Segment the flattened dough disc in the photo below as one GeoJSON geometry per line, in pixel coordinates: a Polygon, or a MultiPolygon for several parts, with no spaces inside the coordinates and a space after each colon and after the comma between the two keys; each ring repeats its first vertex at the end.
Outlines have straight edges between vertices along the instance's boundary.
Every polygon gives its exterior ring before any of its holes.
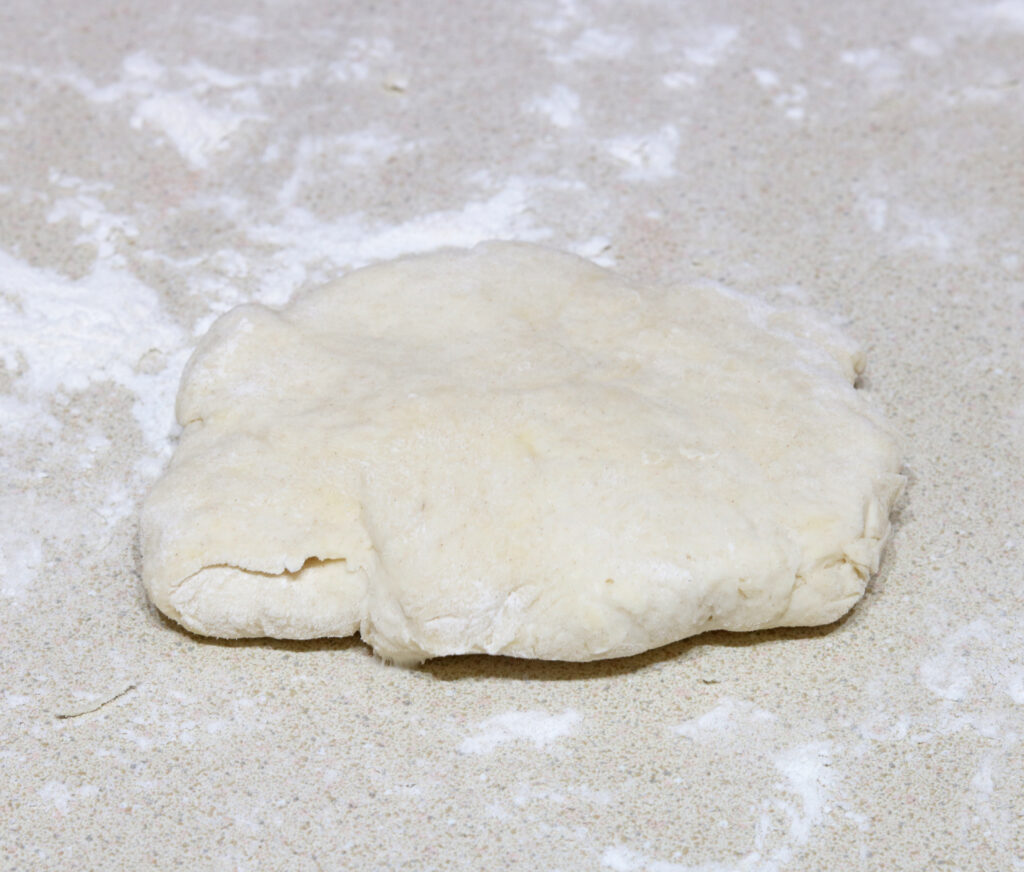
{"type": "Polygon", "coordinates": [[[194,632],[213,636],[303,638],[359,634],[383,657],[400,663],[470,652],[580,661],[629,655],[711,629],[741,630],[834,622],[859,600],[889,532],[889,509],[902,484],[896,440],[853,383],[864,358],[846,338],[804,314],[783,311],[715,286],[647,288],[576,257],[529,244],[487,243],[468,250],[449,250],[359,270],[276,311],[259,305],[239,306],[216,321],[186,367],[176,407],[183,433],[170,467],[145,504],[142,521],[145,586],[158,609],[194,632]]]}

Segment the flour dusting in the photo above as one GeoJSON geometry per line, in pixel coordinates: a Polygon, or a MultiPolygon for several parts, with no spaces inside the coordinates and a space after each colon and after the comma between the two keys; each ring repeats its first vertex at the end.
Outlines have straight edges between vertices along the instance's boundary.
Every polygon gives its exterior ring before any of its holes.
{"type": "Polygon", "coordinates": [[[542,241],[550,236],[550,230],[537,226],[528,208],[532,187],[527,180],[513,177],[506,181],[505,186],[487,199],[467,202],[461,209],[436,212],[411,218],[399,224],[368,224],[358,215],[347,214],[331,220],[325,220],[300,207],[290,207],[276,223],[253,226],[247,233],[253,242],[273,245],[277,251],[265,266],[261,283],[260,301],[272,305],[285,303],[297,288],[311,281],[322,281],[336,277],[338,269],[350,269],[412,253],[424,252],[443,247],[469,247],[486,239],[501,238],[523,241],[542,241]]]}
{"type": "Polygon", "coordinates": [[[779,76],[774,71],[764,68],[755,68],[751,71],[757,82],[762,88],[769,89],[777,87],[780,82],[779,76]]]}
{"type": "MultiPolygon", "coordinates": [[[[19,534],[16,528],[7,527],[0,540],[0,594],[9,598],[19,597],[28,589],[42,563],[42,548],[40,542],[24,533],[19,534]]],[[[0,503],[0,518],[6,513],[0,503]]]]}
{"type": "Polygon", "coordinates": [[[940,697],[952,701],[964,701],[975,682],[971,668],[975,660],[971,655],[977,648],[976,643],[990,643],[992,639],[991,627],[984,619],[978,619],[946,636],[942,642],[940,650],[923,660],[919,668],[919,675],[922,682],[931,692],[940,697]]]}
{"type": "Polygon", "coordinates": [[[258,92],[253,89],[254,80],[218,69],[194,60],[180,67],[168,68],[145,52],[136,52],[124,58],[119,79],[106,85],[97,85],[80,73],[64,73],[60,77],[90,101],[100,104],[125,102],[134,104],[129,127],[140,132],[152,131],[162,136],[188,164],[197,169],[205,169],[213,156],[230,148],[234,136],[245,123],[253,121],[265,122],[269,119],[260,109],[258,92]]]}
{"type": "Polygon", "coordinates": [[[633,45],[633,39],[627,35],[613,33],[597,28],[588,28],[581,32],[566,52],[555,53],[552,57],[553,62],[565,64],[581,61],[610,60],[626,57],[633,45]]]}
{"type": "Polygon", "coordinates": [[[575,126],[580,123],[580,99],[577,93],[562,84],[554,85],[546,95],[539,96],[528,102],[526,106],[527,111],[534,111],[547,117],[554,126],[565,129],[575,126]]]}
{"type": "Polygon", "coordinates": [[[729,26],[716,26],[709,29],[702,34],[703,38],[701,42],[686,48],[684,54],[687,60],[694,65],[702,67],[712,67],[718,65],[725,57],[737,41],[739,34],[738,28],[729,26]]]}
{"type": "Polygon", "coordinates": [[[161,452],[173,427],[173,393],[177,380],[177,366],[172,367],[171,379],[161,378],[166,366],[148,372],[142,358],[151,351],[176,351],[184,345],[181,333],[166,316],[154,292],[124,270],[99,260],[89,274],[78,280],[67,279],[53,271],[32,267],[0,250],[0,358],[7,369],[16,375],[15,390],[50,396],[58,391],[80,391],[97,382],[114,381],[136,394],[135,417],[150,445],[161,452]]]}
{"type": "Polygon", "coordinates": [[[1003,0],[990,5],[974,6],[967,14],[973,17],[977,20],[1007,27],[1018,32],[1024,32],[1024,0],[1003,0]]]}
{"type": "Polygon", "coordinates": [[[784,790],[796,797],[797,801],[784,803],[784,807],[790,819],[790,836],[798,844],[806,844],[813,828],[820,824],[829,810],[827,798],[834,779],[831,769],[832,747],[830,742],[818,741],[786,750],[775,757],[774,762],[776,767],[786,780],[784,790]]]}
{"type": "Polygon", "coordinates": [[[537,711],[512,711],[492,717],[478,724],[474,734],[466,738],[456,748],[461,754],[475,754],[490,753],[503,744],[514,742],[529,742],[539,749],[544,748],[556,741],[574,733],[582,720],[581,715],[574,710],[568,709],[561,714],[551,715],[537,711]]]}
{"type": "Polygon", "coordinates": [[[667,124],[658,130],[642,135],[626,134],[610,140],[607,144],[607,149],[611,155],[626,164],[628,168],[623,174],[624,179],[639,181],[656,181],[672,177],[676,174],[675,164],[680,140],[678,129],[674,124],[667,124]]]}
{"type": "Polygon", "coordinates": [[[776,721],[776,716],[770,712],[759,708],[749,701],[725,697],[714,708],[697,717],[671,728],[675,734],[694,740],[709,740],[738,729],[749,724],[767,724],[776,721]]]}
{"type": "Polygon", "coordinates": [[[619,843],[605,849],[601,856],[601,865],[616,872],[778,872],[778,867],[773,864],[763,863],[756,853],[749,854],[732,862],[718,862],[714,861],[692,865],[650,858],[619,843]]]}

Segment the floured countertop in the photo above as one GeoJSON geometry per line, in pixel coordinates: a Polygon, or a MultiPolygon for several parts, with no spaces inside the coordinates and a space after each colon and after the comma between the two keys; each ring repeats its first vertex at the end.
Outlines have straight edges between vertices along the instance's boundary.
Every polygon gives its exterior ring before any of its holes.
{"type": "Polygon", "coordinates": [[[0,529],[0,868],[597,869],[656,872],[851,869],[1024,869],[1024,176],[1024,0],[890,4],[559,3],[331,4],[146,3],[12,4],[0,29],[0,529]],[[867,596],[848,618],[828,628],[703,636],[629,659],[579,665],[464,656],[408,670],[384,666],[358,641],[218,642],[187,635],[148,606],[138,579],[137,508],[172,452],[176,384],[191,348],[217,315],[244,301],[278,304],[352,268],[396,255],[491,238],[546,242],[647,280],[711,279],[775,303],[812,305],[862,342],[869,356],[864,387],[905,438],[909,488],[897,507],[895,537],[867,596]]]}

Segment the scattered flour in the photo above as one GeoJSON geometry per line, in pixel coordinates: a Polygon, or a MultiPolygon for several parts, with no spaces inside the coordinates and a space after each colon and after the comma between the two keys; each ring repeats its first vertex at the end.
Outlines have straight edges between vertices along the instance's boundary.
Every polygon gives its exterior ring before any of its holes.
{"type": "Polygon", "coordinates": [[[139,102],[130,122],[133,129],[140,130],[149,127],[161,132],[186,161],[197,169],[205,168],[214,154],[227,150],[232,136],[249,120],[266,120],[266,116],[258,113],[231,111],[205,105],[193,95],[186,93],[154,94],[139,102]]]}
{"type": "Polygon", "coordinates": [[[776,721],[776,716],[770,712],[758,708],[752,702],[725,697],[714,708],[703,714],[671,729],[674,733],[696,741],[714,739],[722,734],[745,728],[752,724],[766,724],[776,721]]]}
{"type": "Polygon", "coordinates": [[[19,597],[27,590],[42,564],[42,548],[39,540],[24,533],[19,533],[16,528],[7,528],[0,539],[0,594],[9,598],[19,597]]]}
{"type": "Polygon", "coordinates": [[[695,87],[699,82],[698,78],[690,72],[676,70],[669,72],[663,75],[661,81],[666,87],[677,90],[686,87],[695,87]]]}
{"type": "Polygon", "coordinates": [[[88,100],[100,104],[125,102],[135,104],[129,125],[136,130],[151,130],[161,134],[194,169],[205,169],[213,156],[230,148],[232,138],[246,122],[265,122],[269,118],[259,109],[259,97],[252,85],[258,83],[258,78],[239,76],[196,61],[174,68],[167,68],[145,52],[137,52],[124,58],[119,79],[101,87],[79,73],[65,73],[58,77],[77,90],[88,100]]]}
{"type": "Polygon", "coordinates": [[[989,5],[975,5],[965,11],[965,15],[981,23],[987,23],[998,26],[1007,27],[1018,32],[1024,32],[1024,0],[1003,0],[989,5]]]}
{"type": "Polygon", "coordinates": [[[558,64],[569,64],[581,61],[613,60],[625,57],[633,46],[633,39],[625,35],[612,33],[598,28],[589,28],[582,31],[572,43],[567,51],[559,51],[551,54],[551,60],[558,64]]]}
{"type": "Polygon", "coordinates": [[[899,89],[902,69],[898,61],[890,54],[878,48],[868,47],[860,49],[840,52],[840,62],[856,69],[864,78],[872,92],[877,95],[887,94],[899,89]]]}
{"type": "Polygon", "coordinates": [[[942,47],[933,40],[923,36],[919,35],[911,38],[907,43],[907,47],[916,54],[926,57],[938,57],[942,52],[942,47]]]}
{"type": "Polygon", "coordinates": [[[935,695],[944,699],[958,702],[966,699],[974,683],[972,668],[977,662],[977,643],[992,644],[991,626],[983,619],[978,619],[945,636],[941,644],[941,650],[923,660],[919,668],[920,681],[935,695]]]}
{"type": "Polygon", "coordinates": [[[546,95],[538,96],[526,104],[526,110],[536,112],[545,116],[554,126],[565,129],[578,125],[580,121],[580,99],[577,93],[562,84],[557,84],[551,88],[546,95]]]}
{"type": "Polygon", "coordinates": [[[615,845],[605,849],[601,856],[601,865],[616,872],[775,872],[777,867],[763,863],[757,854],[750,854],[733,862],[712,862],[690,865],[649,858],[623,845],[615,845]]]}
{"type": "Polygon", "coordinates": [[[369,38],[358,36],[349,39],[341,50],[338,58],[329,65],[329,73],[338,82],[362,82],[377,76],[384,84],[389,78],[384,69],[397,67],[401,62],[392,40],[379,36],[369,38]]]}
{"type": "Polygon", "coordinates": [[[676,174],[675,163],[680,142],[680,137],[677,127],[671,123],[665,125],[656,131],[640,135],[626,134],[610,140],[607,144],[608,153],[628,166],[623,175],[624,179],[638,181],[656,181],[672,177],[676,174]]]}
{"type": "Polygon", "coordinates": [[[550,231],[537,226],[529,209],[529,199],[536,186],[526,179],[511,177],[503,187],[486,199],[467,202],[462,209],[430,213],[412,218],[400,224],[368,226],[359,215],[347,215],[331,220],[325,220],[300,207],[290,207],[276,223],[255,226],[248,232],[251,241],[273,246],[277,251],[265,266],[259,299],[268,305],[284,304],[297,288],[308,282],[336,276],[340,269],[352,269],[369,263],[447,246],[468,247],[486,239],[501,238],[539,242],[550,237],[550,231]],[[322,266],[329,267],[326,271],[316,272],[322,266]]]}
{"type": "Polygon", "coordinates": [[[74,789],[69,788],[64,782],[54,779],[47,782],[38,792],[41,799],[49,804],[61,814],[67,814],[75,803],[84,800],[90,800],[99,795],[99,789],[93,785],[83,785],[74,789]]]}
{"type": "Polygon", "coordinates": [[[136,394],[135,417],[150,446],[162,455],[173,427],[173,399],[183,359],[171,361],[149,373],[142,360],[150,351],[186,353],[182,333],[166,316],[155,293],[127,271],[100,260],[87,276],[75,281],[45,269],[32,267],[0,250],[0,360],[5,368],[16,375],[15,390],[27,403],[29,397],[51,396],[60,391],[79,391],[104,380],[119,384],[136,394]]]}
{"type": "Polygon", "coordinates": [[[713,708],[672,728],[674,734],[729,755],[738,770],[765,778],[771,787],[759,800],[753,800],[752,809],[760,809],[753,841],[743,858],[736,861],[715,861],[690,867],[650,860],[621,845],[606,851],[602,859],[605,865],[614,869],[641,870],[685,870],[689,872],[716,872],[728,870],[748,870],[752,872],[780,872],[788,868],[808,843],[816,829],[827,824],[834,803],[843,808],[846,818],[860,819],[841,796],[839,775],[834,765],[836,750],[830,742],[812,738],[820,727],[808,723],[799,731],[812,740],[792,745],[793,724],[747,700],[724,697],[713,708]]]}
{"type": "Polygon", "coordinates": [[[501,745],[512,742],[532,742],[535,747],[540,749],[575,732],[582,719],[579,713],[569,708],[560,715],[550,715],[537,711],[512,711],[492,717],[478,724],[474,734],[466,738],[456,748],[461,754],[474,754],[491,753],[501,745]]]}
{"type": "Polygon", "coordinates": [[[829,790],[833,783],[833,775],[830,769],[832,760],[831,742],[818,741],[795,747],[778,754],[774,759],[775,766],[786,780],[783,790],[795,796],[798,802],[781,802],[790,819],[790,836],[797,845],[806,844],[813,828],[821,824],[829,810],[827,799],[829,790]]]}
{"type": "Polygon", "coordinates": [[[1020,705],[1024,705],[1024,668],[1018,667],[1006,678],[1006,692],[1014,703],[1020,705]]]}
{"type": "Polygon", "coordinates": [[[684,55],[689,62],[699,67],[713,67],[718,65],[730,51],[738,39],[739,33],[737,28],[729,26],[716,26],[708,29],[703,33],[701,41],[684,49],[684,55]]]}

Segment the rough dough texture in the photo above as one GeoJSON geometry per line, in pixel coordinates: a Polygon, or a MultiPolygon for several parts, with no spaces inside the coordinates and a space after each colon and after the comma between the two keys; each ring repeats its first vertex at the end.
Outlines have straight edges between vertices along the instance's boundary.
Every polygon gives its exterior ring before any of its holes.
{"type": "Polygon", "coordinates": [[[445,251],[360,270],[277,311],[257,305],[239,306],[216,321],[187,365],[175,410],[184,430],[169,469],[147,500],[141,520],[145,586],[158,609],[196,633],[222,637],[270,636],[284,638],[360,635],[385,659],[406,663],[468,651],[563,660],[589,660],[629,655],[712,629],[740,630],[833,622],[861,597],[889,532],[888,511],[903,482],[895,439],[853,384],[864,357],[833,329],[800,312],[784,313],[720,287],[649,287],[635,284],[581,259],[533,245],[487,243],[468,251],[445,251]]]}

